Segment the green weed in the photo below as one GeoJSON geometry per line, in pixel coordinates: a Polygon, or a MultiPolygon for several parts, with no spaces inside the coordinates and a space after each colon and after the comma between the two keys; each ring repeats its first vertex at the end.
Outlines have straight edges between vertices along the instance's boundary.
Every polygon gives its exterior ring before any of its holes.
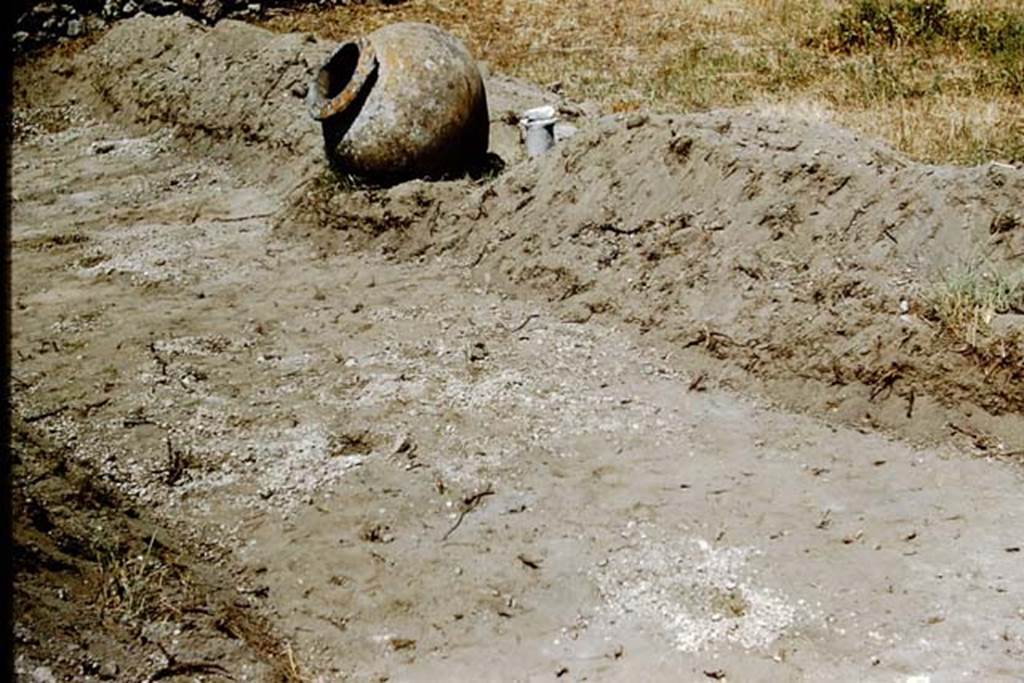
{"type": "Polygon", "coordinates": [[[1012,274],[1004,274],[985,269],[976,263],[949,270],[936,285],[928,300],[930,317],[954,338],[974,348],[991,332],[991,324],[996,315],[1015,312],[1024,314],[1024,268],[1012,274]]]}

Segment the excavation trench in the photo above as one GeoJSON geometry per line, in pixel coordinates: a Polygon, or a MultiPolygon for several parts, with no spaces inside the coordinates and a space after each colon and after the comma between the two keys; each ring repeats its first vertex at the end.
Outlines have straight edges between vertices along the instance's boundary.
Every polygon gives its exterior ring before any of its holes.
{"type": "MultiPolygon", "coordinates": [[[[875,143],[818,122],[788,121],[739,111],[607,118],[521,83],[490,77],[491,148],[507,165],[496,177],[357,189],[338,184],[325,165],[319,129],[307,114],[302,87],[335,46],[299,35],[275,35],[232,21],[207,30],[177,17],[123,22],[90,49],[19,71],[13,174],[14,402],[18,414],[131,505],[147,510],[196,564],[213,563],[253,623],[269,624],[268,640],[183,638],[198,618],[173,609],[139,631],[183,661],[218,662],[237,678],[269,672],[325,679],[488,680],[566,675],[594,680],[670,680],[723,674],[738,680],[1020,678],[1023,652],[1019,469],[1003,455],[1021,444],[1019,363],[1008,352],[985,365],[945,341],[923,310],[922,293],[932,273],[979,249],[996,269],[1012,270],[1024,238],[1011,218],[1024,189],[1022,171],[993,165],[971,168],[920,166],[875,143]],[[525,160],[512,113],[550,102],[580,131],[537,160],[525,160]],[[268,658],[235,645],[272,642],[268,658]]],[[[97,643],[21,610],[20,666],[72,678],[97,655],[97,643]]],[[[101,653],[141,679],[168,665],[150,649],[101,653]]],[[[93,594],[72,592],[71,603],[96,604],[93,594]]],[[[25,591],[43,590],[21,571],[25,591]]]]}

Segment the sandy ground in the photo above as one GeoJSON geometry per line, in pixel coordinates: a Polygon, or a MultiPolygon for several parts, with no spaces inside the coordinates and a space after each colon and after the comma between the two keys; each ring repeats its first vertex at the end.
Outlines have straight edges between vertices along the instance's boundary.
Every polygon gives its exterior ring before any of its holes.
{"type": "MultiPolygon", "coordinates": [[[[700,379],[706,372],[666,339],[644,333],[626,316],[584,314],[547,290],[507,286],[456,217],[432,220],[437,243],[459,236],[459,247],[432,252],[398,210],[430,184],[416,183],[376,198],[363,192],[332,200],[378,222],[348,235],[329,234],[303,218],[300,184],[319,177],[315,163],[268,170],[283,153],[256,132],[242,147],[119,112],[108,116],[85,97],[71,103],[45,91],[21,107],[22,129],[13,154],[13,339],[16,411],[32,429],[132,505],[145,510],[250,611],[269,624],[290,665],[283,674],[262,653],[211,648],[182,630],[182,614],[155,613],[144,635],[189,660],[218,661],[226,670],[183,673],[179,680],[289,676],[313,680],[813,680],[888,681],[1019,680],[1024,674],[1024,509],[1019,466],[978,456],[940,434],[925,448],[804,410],[798,414],[700,379]],[[408,224],[380,237],[382,205],[408,224]]],[[[85,680],[100,674],[79,662],[97,648],[84,620],[56,635],[28,609],[21,591],[19,667],[26,679],[85,680]]],[[[136,681],[167,667],[125,651],[114,677],[136,681]]],[[[503,182],[519,186],[537,167],[512,157],[494,188],[504,213],[503,182]]],[[[471,205],[487,187],[466,182],[438,186],[438,196],[471,205]]],[[[494,80],[493,101],[518,97],[514,86],[494,80]]],[[[1021,419],[1011,411],[993,418],[1014,434],[1021,419]]],[[[315,149],[316,138],[303,133],[291,151],[315,149]]],[[[282,108],[301,106],[281,82],[282,108]]],[[[282,40],[323,52],[324,46],[285,36],[282,40]]],[[[484,232],[505,218],[478,216],[484,232]]],[[[705,128],[691,128],[697,148],[705,128]]],[[[218,46],[216,31],[201,39],[218,46]]]]}

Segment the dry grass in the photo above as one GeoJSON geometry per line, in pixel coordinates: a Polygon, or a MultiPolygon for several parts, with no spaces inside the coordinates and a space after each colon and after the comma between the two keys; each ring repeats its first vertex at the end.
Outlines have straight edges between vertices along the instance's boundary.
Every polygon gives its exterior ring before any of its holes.
{"type": "Polygon", "coordinates": [[[168,577],[168,567],[153,556],[152,538],[144,553],[134,554],[113,550],[97,552],[100,570],[99,602],[104,611],[115,616],[124,623],[133,623],[150,616],[158,607],[165,581],[168,577]]]}
{"type": "MultiPolygon", "coordinates": [[[[992,323],[998,314],[1024,312],[1024,268],[1010,275],[984,269],[981,265],[967,265],[948,272],[935,287],[928,299],[930,317],[937,321],[945,332],[957,342],[964,344],[970,349],[980,349],[986,346],[993,332],[992,323]]],[[[1024,340],[1016,339],[1018,343],[1024,340]]]]}
{"type": "Polygon", "coordinates": [[[327,10],[304,10],[278,14],[266,23],[275,30],[302,30],[338,40],[399,20],[429,21],[460,35],[477,57],[488,62],[493,69],[562,89],[570,98],[598,100],[613,112],[641,108],[680,111],[739,106],[798,110],[886,139],[918,160],[970,163],[987,160],[1024,161],[1024,43],[1014,31],[1024,25],[1024,0],[777,0],[626,0],[614,3],[585,0],[410,0],[394,5],[350,4],[327,10]],[[887,15],[904,5],[943,5],[944,17],[918,32],[915,13],[887,15]],[[865,26],[860,10],[881,11],[865,26]]]}

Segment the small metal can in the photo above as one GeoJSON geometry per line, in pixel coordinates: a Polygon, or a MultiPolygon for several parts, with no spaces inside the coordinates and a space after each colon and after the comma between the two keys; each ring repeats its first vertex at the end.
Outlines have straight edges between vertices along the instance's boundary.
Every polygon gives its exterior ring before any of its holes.
{"type": "Polygon", "coordinates": [[[555,108],[549,105],[534,108],[524,112],[520,122],[520,126],[523,132],[523,137],[529,158],[533,158],[542,155],[553,147],[555,143],[555,126],[558,121],[555,108]]]}

